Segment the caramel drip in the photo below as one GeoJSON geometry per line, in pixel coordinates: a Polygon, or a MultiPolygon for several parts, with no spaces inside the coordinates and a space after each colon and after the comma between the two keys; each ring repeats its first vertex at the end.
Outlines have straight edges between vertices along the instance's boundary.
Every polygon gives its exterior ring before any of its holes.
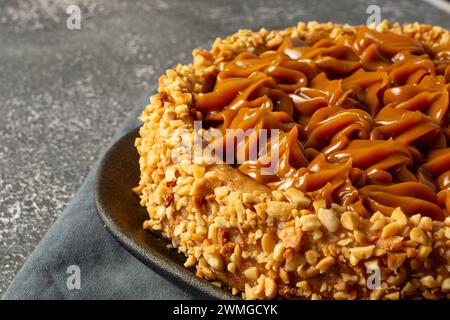
{"type": "Polygon", "coordinates": [[[359,109],[345,109],[335,106],[329,106],[320,109],[315,112],[305,127],[307,138],[305,142],[305,146],[319,150],[325,154],[345,148],[349,144],[352,139],[369,139],[373,124],[371,116],[364,111],[359,109]]]}
{"type": "Polygon", "coordinates": [[[420,213],[441,220],[450,213],[450,126],[449,121],[450,61],[450,45],[431,48],[410,37],[388,32],[381,33],[365,27],[358,27],[357,34],[344,36],[337,40],[313,37],[304,40],[288,38],[275,50],[268,50],[260,54],[245,52],[221,65],[211,91],[196,95],[195,107],[201,114],[206,127],[213,127],[225,133],[224,138],[214,142],[225,149],[230,138],[226,129],[255,129],[251,135],[238,139],[235,162],[241,172],[274,189],[297,188],[315,197],[324,199],[331,203],[338,203],[363,215],[378,211],[388,214],[396,207],[401,207],[408,214],[420,213]],[[262,129],[279,129],[278,134],[270,137],[266,143],[260,142],[257,132],[262,129]],[[264,147],[256,159],[250,157],[251,145],[255,142],[264,147]],[[267,165],[276,156],[278,160],[273,168],[267,165]]]}
{"type": "Polygon", "coordinates": [[[446,207],[448,213],[450,210],[450,148],[444,148],[440,149],[431,150],[426,156],[424,164],[419,169],[419,174],[418,176],[420,181],[429,186],[438,193],[439,203],[441,207],[446,207]]]}

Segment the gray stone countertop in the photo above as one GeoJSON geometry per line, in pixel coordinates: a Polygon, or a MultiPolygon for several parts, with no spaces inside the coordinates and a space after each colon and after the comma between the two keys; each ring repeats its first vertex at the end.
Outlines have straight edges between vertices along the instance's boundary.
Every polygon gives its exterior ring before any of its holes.
{"type": "Polygon", "coordinates": [[[207,48],[216,37],[231,34],[241,28],[284,28],[302,21],[318,20],[354,24],[364,24],[368,16],[366,11],[369,4],[380,5],[382,17],[395,22],[420,22],[449,28],[449,13],[422,0],[378,1],[324,1],[320,0],[290,1],[185,1],[155,0],[151,1],[89,0],[23,0],[0,2],[0,295],[4,292],[13,277],[50,226],[66,206],[80,185],[101,150],[105,148],[118,126],[144,94],[148,94],[166,68],[191,61],[191,50],[197,47],[207,48]],[[69,30],[66,25],[66,7],[76,3],[81,9],[81,30],[69,30]]]}

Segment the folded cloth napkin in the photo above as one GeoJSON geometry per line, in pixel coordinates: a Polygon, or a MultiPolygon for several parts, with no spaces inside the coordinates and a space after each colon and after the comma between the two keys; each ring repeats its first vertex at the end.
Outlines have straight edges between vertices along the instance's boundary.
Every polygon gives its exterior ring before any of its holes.
{"type": "MultiPolygon", "coordinates": [[[[195,297],[172,284],[155,273],[139,261],[116,242],[104,227],[96,212],[94,201],[94,184],[99,161],[93,167],[76,195],[62,214],[52,226],[18,273],[4,295],[2,299],[191,299],[195,297]],[[77,282],[73,276],[78,276],[78,270],[70,269],[72,265],[79,267],[80,290],[77,282]]],[[[145,98],[138,105],[115,135],[115,140],[139,124],[137,117],[149,99],[145,98]]]]}

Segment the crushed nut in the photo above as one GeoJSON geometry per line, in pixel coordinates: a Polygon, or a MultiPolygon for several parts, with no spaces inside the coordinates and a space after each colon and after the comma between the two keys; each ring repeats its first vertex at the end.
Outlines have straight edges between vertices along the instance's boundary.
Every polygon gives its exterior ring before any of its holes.
{"type": "Polygon", "coordinates": [[[446,293],[450,292],[450,278],[446,278],[442,283],[441,288],[442,292],[446,293]]]}
{"type": "Polygon", "coordinates": [[[368,245],[370,246],[358,247],[357,247],[349,249],[352,255],[353,255],[359,260],[365,260],[369,259],[372,255],[375,248],[375,246],[373,245],[368,245]]]}
{"type": "Polygon", "coordinates": [[[387,264],[389,269],[394,270],[398,269],[403,263],[404,262],[406,258],[406,254],[404,253],[389,253],[387,259],[387,264]]]}
{"type": "Polygon", "coordinates": [[[311,231],[319,229],[321,226],[322,225],[317,215],[313,214],[307,214],[309,215],[301,216],[300,219],[301,220],[299,220],[302,226],[302,230],[305,231],[311,231]]]}
{"type": "Polygon", "coordinates": [[[429,275],[426,276],[421,278],[420,280],[423,286],[427,287],[428,288],[434,288],[437,284],[433,276],[429,275]]]}
{"type": "Polygon", "coordinates": [[[214,189],[214,193],[217,199],[220,200],[224,198],[224,197],[228,195],[229,191],[228,187],[226,186],[221,186],[214,189]]]}
{"type": "Polygon", "coordinates": [[[277,243],[274,249],[273,254],[273,259],[277,261],[281,261],[282,260],[285,249],[284,245],[281,243],[277,243]]]}
{"type": "Polygon", "coordinates": [[[267,204],[267,214],[271,217],[282,220],[287,220],[291,214],[291,211],[293,208],[291,204],[287,202],[277,201],[269,201],[267,204]]]}
{"type": "Polygon", "coordinates": [[[398,292],[395,292],[385,295],[385,298],[389,300],[399,300],[400,297],[400,293],[398,292]]]}
{"type": "Polygon", "coordinates": [[[399,224],[396,222],[392,222],[388,224],[382,229],[381,238],[384,239],[391,237],[395,235],[399,232],[399,224]]]}
{"type": "Polygon", "coordinates": [[[293,188],[289,188],[289,189],[285,191],[285,195],[289,202],[290,202],[299,208],[307,208],[311,205],[311,200],[307,197],[304,194],[304,193],[297,189],[293,188]]]}
{"type": "Polygon", "coordinates": [[[184,264],[185,267],[188,268],[193,266],[197,263],[197,259],[192,255],[189,255],[187,259],[184,264]]]}
{"type": "Polygon", "coordinates": [[[410,239],[420,244],[426,244],[428,243],[428,239],[425,233],[418,227],[414,227],[410,232],[410,239]]]}
{"type": "Polygon", "coordinates": [[[359,216],[354,212],[344,212],[342,215],[340,220],[343,227],[347,229],[352,231],[356,229],[358,225],[359,220],[359,216]]]}
{"type": "Polygon", "coordinates": [[[336,232],[339,228],[339,220],[336,216],[336,215],[333,211],[328,209],[320,208],[318,212],[318,217],[320,221],[325,227],[329,232],[336,232]]]}
{"type": "Polygon", "coordinates": [[[333,257],[329,256],[324,258],[316,265],[316,268],[320,270],[320,273],[322,273],[326,271],[332,266],[335,264],[335,260],[333,257]]]}
{"type": "Polygon", "coordinates": [[[250,267],[244,271],[244,274],[246,278],[251,280],[255,280],[257,279],[259,275],[258,271],[256,267],[250,267]]]}
{"type": "Polygon", "coordinates": [[[203,256],[209,265],[216,270],[220,271],[223,270],[223,262],[219,253],[208,253],[204,252],[203,255],[203,256]]]}
{"type": "Polygon", "coordinates": [[[355,291],[350,292],[350,293],[342,291],[337,291],[333,296],[334,299],[339,300],[352,300],[356,299],[357,295],[355,291]]]}
{"type": "Polygon", "coordinates": [[[394,209],[391,215],[391,218],[395,220],[398,224],[401,227],[406,226],[408,222],[406,215],[405,215],[401,209],[402,208],[396,207],[398,208],[394,209]]]}
{"type": "Polygon", "coordinates": [[[420,245],[418,252],[416,256],[419,259],[423,261],[426,260],[431,253],[432,251],[432,247],[430,246],[420,245]]]}
{"type": "Polygon", "coordinates": [[[275,282],[272,278],[268,277],[265,277],[264,287],[265,289],[265,294],[266,298],[271,299],[275,297],[277,293],[277,286],[275,282]]]}
{"type": "Polygon", "coordinates": [[[232,273],[234,274],[236,270],[236,266],[234,262],[230,262],[227,266],[227,270],[232,273]]]}
{"type": "Polygon", "coordinates": [[[323,199],[318,199],[313,202],[313,207],[316,213],[317,212],[318,212],[320,208],[326,208],[326,201],[323,199]]]}
{"type": "Polygon", "coordinates": [[[266,233],[267,234],[264,234],[261,240],[261,244],[263,251],[267,254],[272,253],[274,250],[276,243],[276,242],[273,238],[273,237],[266,233]]]}
{"type": "Polygon", "coordinates": [[[312,265],[315,265],[317,261],[320,256],[319,252],[313,249],[310,249],[312,250],[308,250],[305,254],[305,257],[307,262],[312,265]]]}

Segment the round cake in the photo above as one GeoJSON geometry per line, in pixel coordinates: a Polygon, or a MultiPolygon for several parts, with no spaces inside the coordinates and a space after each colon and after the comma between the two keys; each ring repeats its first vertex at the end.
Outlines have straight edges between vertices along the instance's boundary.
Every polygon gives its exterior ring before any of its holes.
{"type": "Polygon", "coordinates": [[[246,299],[288,298],[293,299],[450,299],[450,127],[449,114],[450,68],[450,34],[446,29],[418,24],[390,24],[386,21],[375,27],[309,22],[282,30],[241,31],[223,40],[217,38],[210,51],[193,50],[193,64],[179,65],[160,78],[158,91],[140,116],[143,124],[135,144],[140,156],[141,183],[134,190],[148,211],[149,219],[143,223],[146,230],[160,232],[172,242],[173,248],[186,255],[185,267],[195,267],[196,274],[246,299]]]}

